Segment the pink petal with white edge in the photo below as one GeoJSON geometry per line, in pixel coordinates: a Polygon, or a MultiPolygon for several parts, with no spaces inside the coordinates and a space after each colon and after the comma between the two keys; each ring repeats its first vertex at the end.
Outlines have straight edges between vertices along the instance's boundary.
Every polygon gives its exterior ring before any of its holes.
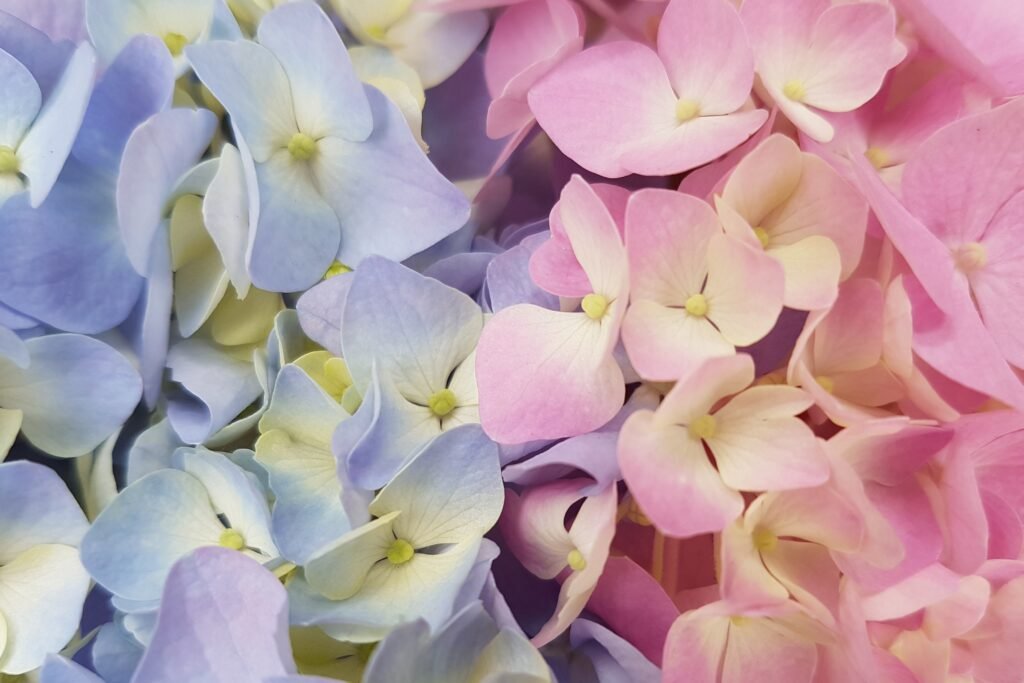
{"type": "Polygon", "coordinates": [[[505,10],[494,24],[484,61],[484,71],[489,91],[494,99],[488,111],[487,120],[487,136],[497,139],[507,136],[530,122],[534,118],[526,101],[527,91],[555,65],[570,55],[579,52],[583,45],[583,21],[574,5],[567,0],[534,0],[518,4],[505,10]]]}
{"type": "Polygon", "coordinates": [[[658,28],[658,51],[668,73],[676,94],[680,99],[698,103],[701,116],[716,116],[730,113],[740,108],[750,95],[754,74],[754,58],[748,44],[743,24],[735,7],[727,0],[671,0],[665,10],[658,28]]]}
{"type": "Polygon", "coordinates": [[[810,683],[817,661],[817,648],[815,642],[804,639],[783,624],[771,618],[746,617],[739,624],[729,621],[729,640],[723,661],[720,683],[749,683],[754,680],[763,683],[810,683]]]}
{"type": "Polygon", "coordinates": [[[983,618],[991,596],[992,588],[988,581],[980,576],[964,576],[960,581],[956,593],[942,601],[925,609],[922,628],[928,637],[936,641],[959,636],[974,627],[983,618]]]}
{"type": "Polygon", "coordinates": [[[815,330],[812,343],[813,349],[813,366],[816,373],[829,375],[835,373],[862,370],[872,367],[880,361],[882,352],[883,314],[883,297],[881,287],[875,279],[859,278],[844,283],[833,306],[815,330]]]}
{"type": "Polygon", "coordinates": [[[578,175],[574,175],[562,191],[559,202],[561,221],[575,256],[592,286],[592,291],[603,295],[614,301],[627,295],[629,287],[629,276],[627,259],[619,231],[613,218],[604,204],[591,186],[578,175]]]}
{"type": "Polygon", "coordinates": [[[615,531],[618,496],[614,483],[598,495],[586,498],[569,532],[573,540],[575,549],[579,551],[585,563],[581,570],[574,568],[562,585],[554,615],[531,640],[535,646],[540,647],[548,643],[567,629],[583,610],[601,577],[615,531]]]}
{"type": "Polygon", "coordinates": [[[741,603],[764,604],[787,601],[790,593],[766,568],[751,531],[742,520],[738,520],[722,531],[719,543],[720,569],[719,579],[723,598],[741,603]]]}
{"type": "Polygon", "coordinates": [[[663,400],[657,411],[657,420],[663,424],[686,424],[709,413],[716,402],[725,397],[737,394],[749,386],[754,379],[754,365],[750,355],[739,354],[733,356],[706,360],[680,379],[663,400]]]}
{"type": "Polygon", "coordinates": [[[614,302],[602,321],[593,320],[583,313],[563,313],[528,305],[516,305],[499,311],[484,327],[477,351],[477,380],[479,391],[481,425],[490,437],[500,443],[513,444],[539,439],[561,438],[593,431],[612,418],[623,404],[625,392],[622,372],[611,355],[624,302],[614,302]]]}
{"type": "Polygon", "coordinates": [[[594,46],[566,60],[539,82],[529,93],[528,101],[540,125],[562,152],[588,170],[610,178],[619,178],[631,172],[618,161],[622,150],[627,145],[657,132],[676,127],[676,100],[662,62],[654,51],[638,43],[621,41],[594,46]]]}
{"type": "Polygon", "coordinates": [[[805,393],[790,387],[758,386],[739,394],[713,415],[717,423],[713,435],[705,440],[715,457],[723,480],[733,489],[746,491],[784,490],[820,485],[829,478],[829,466],[821,445],[806,424],[794,415],[810,402],[805,393]]]}
{"type": "Polygon", "coordinates": [[[713,116],[701,116],[657,130],[635,141],[622,145],[618,161],[628,172],[646,175],[670,175],[687,171],[710,162],[738,146],[763,126],[768,116],[768,111],[760,109],[713,116]]]}
{"type": "MultiPolygon", "coordinates": [[[[592,288],[586,274],[577,259],[564,227],[561,211],[561,201],[557,201],[549,215],[550,238],[539,246],[532,255],[529,262],[530,278],[541,288],[555,295],[565,297],[582,297],[591,292],[592,288]]],[[[590,186],[611,215],[620,234],[625,233],[625,211],[630,194],[628,190],[614,185],[601,183],[590,186]]]]}
{"type": "Polygon", "coordinates": [[[722,191],[722,200],[738,212],[750,226],[759,226],[798,189],[803,172],[803,154],[793,140],[781,134],[773,134],[760,143],[739,162],[729,176],[722,191]]]}
{"type": "Polygon", "coordinates": [[[785,277],[783,269],[778,262],[763,252],[727,235],[718,235],[712,238],[707,251],[708,277],[704,292],[708,306],[707,317],[728,341],[736,346],[749,346],[763,338],[774,326],[782,309],[785,286],[785,277]]]}
{"type": "Polygon", "coordinates": [[[568,554],[574,547],[564,526],[564,517],[570,506],[583,497],[582,490],[591,482],[587,480],[565,480],[546,485],[527,488],[521,496],[510,490],[506,490],[505,503],[500,521],[501,535],[515,556],[527,570],[542,579],[554,579],[567,565],[568,554]]]}
{"type": "Polygon", "coordinates": [[[841,490],[829,484],[805,489],[764,494],[754,501],[745,516],[745,524],[750,530],[763,529],[769,531],[776,537],[791,537],[813,542],[841,552],[856,552],[861,546],[865,537],[865,527],[859,511],[855,505],[848,501],[841,490]]]}
{"type": "Polygon", "coordinates": [[[622,429],[619,445],[619,460],[624,479],[644,512],[663,534],[675,537],[691,537],[702,533],[719,531],[740,515],[743,509],[743,497],[725,486],[707,458],[702,443],[691,436],[685,427],[661,424],[650,411],[638,411],[627,420],[622,429]]]}

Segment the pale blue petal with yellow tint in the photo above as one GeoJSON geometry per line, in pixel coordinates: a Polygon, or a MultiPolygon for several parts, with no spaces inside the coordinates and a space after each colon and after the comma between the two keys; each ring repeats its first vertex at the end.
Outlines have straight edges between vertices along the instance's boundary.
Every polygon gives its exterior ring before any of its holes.
{"type": "Polygon", "coordinates": [[[15,150],[41,108],[42,96],[38,85],[29,70],[10,54],[0,50],[0,82],[3,86],[5,96],[0,103],[0,145],[15,150]]]}
{"type": "Polygon", "coordinates": [[[168,202],[177,183],[199,159],[209,143],[218,122],[216,117],[209,110],[171,109],[156,114],[134,130],[128,140],[121,161],[116,193],[118,220],[122,237],[130,261],[140,275],[148,276],[155,239],[167,239],[160,228],[164,224],[168,202]]]}
{"type": "Polygon", "coordinates": [[[0,567],[0,611],[6,622],[8,634],[6,647],[0,655],[0,673],[21,674],[41,666],[47,654],[62,649],[76,632],[82,611],[82,606],[89,588],[89,578],[79,560],[78,552],[73,546],[58,544],[40,544],[28,549],[0,567]]]}
{"type": "Polygon", "coordinates": [[[363,143],[353,143],[337,138],[325,138],[319,142],[320,154],[313,161],[316,175],[324,196],[341,220],[342,240],[336,257],[344,263],[354,267],[372,253],[400,261],[425,249],[461,228],[470,217],[470,205],[467,197],[442,175],[429,160],[412,134],[400,110],[375,88],[364,86],[374,117],[373,134],[363,143]]]}
{"type": "Polygon", "coordinates": [[[79,335],[60,334],[31,339],[26,344],[30,359],[29,366],[23,369],[0,358],[0,407],[20,409],[24,414],[22,428],[24,435],[41,450],[60,457],[71,457],[81,455],[91,450],[122,425],[137,405],[141,391],[140,379],[132,364],[118,352],[100,341],[79,335]]]}
{"type": "Polygon", "coordinates": [[[113,502],[100,514],[84,537],[81,544],[82,562],[94,579],[110,592],[131,600],[154,600],[159,598],[164,581],[173,564],[179,559],[200,547],[217,544],[224,529],[213,510],[206,488],[192,475],[177,470],[169,469],[149,474],[123,490],[113,502]]]}
{"type": "Polygon", "coordinates": [[[295,668],[288,636],[288,605],[286,591],[276,577],[257,563],[233,551],[219,548],[205,548],[183,559],[171,570],[163,593],[162,606],[152,640],[133,679],[133,683],[234,683],[242,681],[257,683],[268,677],[293,673],[295,668]]]}
{"type": "Polygon", "coordinates": [[[337,402],[322,391],[308,375],[295,365],[286,365],[279,374],[269,408],[260,421],[261,436],[256,445],[256,459],[270,474],[270,485],[275,497],[272,520],[274,535],[284,557],[298,564],[305,564],[314,553],[328,543],[342,536],[351,529],[351,523],[341,503],[341,486],[331,448],[331,440],[335,427],[349,416],[337,402]]]}
{"type": "Polygon", "coordinates": [[[214,511],[221,516],[221,521],[240,534],[245,548],[269,559],[276,558],[279,554],[271,533],[271,521],[267,495],[257,477],[232,462],[227,455],[200,448],[180,448],[174,456],[178,467],[196,478],[205,487],[214,511]]]}
{"type": "Polygon", "coordinates": [[[22,173],[27,177],[30,200],[33,207],[39,207],[50,193],[69,155],[82,123],[94,84],[95,56],[90,45],[83,43],[73,53],[61,78],[45,102],[38,116],[18,148],[18,156],[22,173]]]}
{"type": "Polygon", "coordinates": [[[57,474],[50,468],[26,461],[14,461],[0,464],[0,498],[4,503],[0,510],[0,565],[4,565],[33,546],[41,544],[57,544],[77,546],[88,527],[88,522],[68,488],[57,474]]]}
{"type": "Polygon", "coordinates": [[[324,12],[312,2],[298,2],[281,5],[266,15],[259,25],[257,37],[259,43],[274,53],[286,72],[291,87],[298,130],[316,139],[332,136],[355,142],[366,141],[374,127],[373,115],[362,85],[354,71],[347,51],[334,26],[324,12]]]}
{"type": "Polygon", "coordinates": [[[342,355],[340,326],[342,321],[344,303],[353,279],[353,273],[342,273],[317,284],[305,292],[296,303],[296,309],[302,329],[307,336],[335,355],[342,355]]]}
{"type": "Polygon", "coordinates": [[[274,152],[285,148],[292,135],[297,131],[291,91],[285,70],[271,51],[251,41],[213,41],[187,48],[186,53],[198,77],[225,107],[257,163],[266,162],[274,152]]]}
{"type": "Polygon", "coordinates": [[[345,304],[342,328],[342,348],[353,379],[360,388],[370,383],[371,368],[375,360],[382,378],[388,377],[402,394],[425,405],[433,393],[444,388],[451,373],[474,349],[483,325],[483,314],[472,299],[458,291],[384,258],[370,257],[357,269],[345,304]]]}
{"type": "Polygon", "coordinates": [[[13,15],[0,11],[0,49],[11,55],[28,69],[39,86],[44,101],[49,97],[64,70],[70,56],[75,48],[72,43],[61,41],[56,42],[44,33],[13,15]]]}

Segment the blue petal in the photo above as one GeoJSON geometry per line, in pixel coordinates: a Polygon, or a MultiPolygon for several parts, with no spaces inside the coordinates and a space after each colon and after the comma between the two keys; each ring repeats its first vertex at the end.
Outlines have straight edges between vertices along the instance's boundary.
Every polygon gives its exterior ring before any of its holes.
{"type": "Polygon", "coordinates": [[[4,220],[0,222],[0,241],[4,246],[4,258],[0,260],[0,301],[19,312],[59,329],[90,334],[107,331],[125,319],[138,297],[142,281],[127,259],[118,233],[112,189],[103,177],[87,171],[77,164],[69,163],[46,203],[38,209],[32,209],[24,196],[12,198],[3,206],[4,220]]]}
{"type": "Polygon", "coordinates": [[[100,341],[79,335],[60,334],[32,339],[26,343],[30,357],[30,364],[25,370],[0,360],[0,406],[21,409],[24,413],[22,429],[25,436],[43,451],[62,457],[74,457],[90,451],[121,426],[137,405],[141,392],[141,383],[135,368],[119,353],[100,341]]]}
{"type": "Polygon", "coordinates": [[[304,293],[296,303],[296,309],[303,332],[311,339],[336,356],[342,356],[341,339],[341,325],[344,303],[353,279],[353,273],[344,273],[321,282],[304,293]]]}

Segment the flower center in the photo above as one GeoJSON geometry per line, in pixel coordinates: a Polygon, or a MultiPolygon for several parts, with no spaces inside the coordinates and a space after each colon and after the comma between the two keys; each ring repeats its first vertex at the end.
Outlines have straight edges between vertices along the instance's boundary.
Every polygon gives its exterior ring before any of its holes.
{"type": "Polygon", "coordinates": [[[20,169],[20,163],[17,157],[15,150],[6,146],[0,146],[0,175],[9,174],[17,174],[20,169]]]}
{"type": "MultiPolygon", "coordinates": [[[[326,271],[323,277],[324,280],[343,274],[348,273],[353,271],[353,269],[337,260],[334,260],[326,271]]],[[[290,147],[288,151],[291,151],[290,147]]]]}
{"type": "Polygon", "coordinates": [[[834,380],[830,377],[825,375],[819,375],[815,377],[815,381],[828,393],[831,394],[834,392],[835,386],[834,380]]]}
{"type": "Polygon", "coordinates": [[[581,306],[586,315],[593,320],[600,320],[606,313],[610,303],[607,297],[603,295],[595,293],[590,293],[585,296],[582,301],[581,306]]]}
{"type": "Polygon", "coordinates": [[[758,528],[753,532],[752,539],[755,547],[761,552],[770,552],[776,548],[778,541],[778,537],[773,533],[766,529],[758,528]]]}
{"type": "Polygon", "coordinates": [[[234,550],[242,550],[245,546],[245,540],[243,535],[238,531],[231,528],[226,528],[220,535],[218,542],[220,546],[234,550]]]}
{"type": "Polygon", "coordinates": [[[883,149],[871,146],[864,152],[865,156],[877,171],[889,165],[889,156],[883,149]]]}
{"type": "Polygon", "coordinates": [[[681,99],[677,101],[675,111],[677,119],[681,123],[691,120],[699,116],[700,112],[700,106],[698,102],[686,99],[681,99]]]}
{"type": "Polygon", "coordinates": [[[962,245],[955,249],[953,254],[956,265],[959,270],[964,273],[970,273],[985,266],[987,262],[987,251],[983,244],[976,242],[970,242],[962,245]]]}
{"type": "Polygon", "coordinates": [[[689,424],[688,429],[691,435],[696,439],[704,440],[712,437],[716,434],[717,423],[715,418],[711,414],[706,414],[694,420],[689,424]]]}
{"type": "Polygon", "coordinates": [[[438,418],[442,418],[450,414],[455,408],[457,404],[457,400],[455,394],[449,389],[445,388],[434,393],[428,400],[428,407],[433,414],[438,418]]]}
{"type": "Polygon", "coordinates": [[[189,43],[188,39],[182,34],[174,32],[169,32],[163,35],[163,41],[172,56],[176,57],[181,55],[185,46],[189,43]]]}
{"type": "Polygon", "coordinates": [[[297,132],[291,138],[287,146],[288,151],[295,160],[300,161],[306,161],[312,158],[318,152],[318,144],[314,139],[305,133],[297,132]]]}
{"type": "Polygon", "coordinates": [[[758,226],[753,228],[753,231],[758,240],[763,248],[767,248],[770,242],[770,236],[768,232],[762,227],[758,226]]]}
{"type": "Polygon", "coordinates": [[[702,294],[698,293],[691,296],[685,301],[685,310],[689,315],[697,317],[704,317],[708,312],[708,303],[706,297],[702,294]]]}
{"type": "Polygon", "coordinates": [[[790,80],[783,85],[783,94],[789,99],[795,102],[802,102],[806,96],[806,91],[802,82],[798,80],[790,80]]]}
{"type": "Polygon", "coordinates": [[[586,561],[583,555],[579,550],[575,548],[569,552],[567,556],[567,561],[570,568],[575,571],[581,571],[585,569],[587,565],[586,561]]]}
{"type": "Polygon", "coordinates": [[[387,550],[387,558],[393,565],[401,565],[411,560],[415,552],[413,546],[407,541],[403,539],[395,539],[387,550]]]}

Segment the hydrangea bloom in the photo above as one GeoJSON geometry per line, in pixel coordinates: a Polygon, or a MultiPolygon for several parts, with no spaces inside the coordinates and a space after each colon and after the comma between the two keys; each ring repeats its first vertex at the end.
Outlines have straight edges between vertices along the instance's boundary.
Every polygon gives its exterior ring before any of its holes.
{"type": "Polygon", "coordinates": [[[1020,313],[1024,216],[1024,8],[1011,0],[0,0],[0,680],[30,683],[706,683],[1021,683],[1024,666],[1024,337],[1020,313]]]}

